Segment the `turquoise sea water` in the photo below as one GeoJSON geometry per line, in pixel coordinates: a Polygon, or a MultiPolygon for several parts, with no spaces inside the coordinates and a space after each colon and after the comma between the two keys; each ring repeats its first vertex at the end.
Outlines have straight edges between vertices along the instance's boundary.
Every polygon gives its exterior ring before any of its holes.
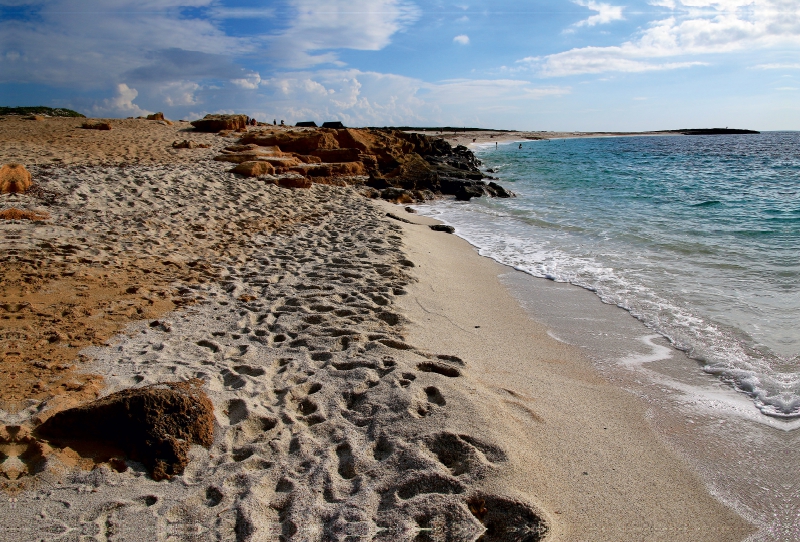
{"type": "Polygon", "coordinates": [[[575,284],[596,292],[603,301],[622,307],[698,361],[698,368],[714,374],[750,396],[765,415],[787,418],[800,417],[800,133],[772,133],[757,135],[605,138],[535,141],[484,147],[475,152],[502,185],[516,192],[519,197],[507,200],[482,198],[468,203],[449,201],[437,203],[427,211],[451,225],[485,255],[533,275],[575,284]]]}

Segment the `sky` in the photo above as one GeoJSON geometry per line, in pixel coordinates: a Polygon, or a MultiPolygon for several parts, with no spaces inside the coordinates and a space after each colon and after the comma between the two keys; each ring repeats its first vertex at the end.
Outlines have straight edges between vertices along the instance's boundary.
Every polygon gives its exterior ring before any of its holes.
{"type": "Polygon", "coordinates": [[[340,120],[349,126],[459,126],[527,130],[647,130],[714,127],[784,130],[800,130],[800,0],[87,0],[0,0],[0,105],[67,107],[93,117],[127,117],[162,111],[168,118],[192,120],[208,113],[244,113],[259,120],[287,122],[340,120]]]}

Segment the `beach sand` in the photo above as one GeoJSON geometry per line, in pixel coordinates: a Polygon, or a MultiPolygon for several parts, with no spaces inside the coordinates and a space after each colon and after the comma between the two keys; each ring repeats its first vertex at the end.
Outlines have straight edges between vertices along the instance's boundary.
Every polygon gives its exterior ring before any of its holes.
{"type": "Polygon", "coordinates": [[[495,130],[471,130],[439,131],[430,130],[416,132],[443,139],[453,146],[462,145],[471,148],[496,144],[505,144],[513,142],[565,139],[607,137],[641,136],[645,135],[654,136],[673,136],[680,135],[675,132],[574,132],[552,131],[517,131],[495,130]]]}
{"type": "Polygon", "coordinates": [[[0,120],[0,163],[19,162],[29,168],[37,188],[28,193],[3,195],[0,205],[48,215],[46,220],[0,221],[3,379],[0,479],[9,504],[3,510],[1,539],[230,540],[540,540],[741,540],[753,529],[709,494],[693,471],[664,445],[648,425],[646,404],[598,374],[578,350],[549,338],[546,329],[524,312],[496,277],[507,269],[477,255],[465,241],[425,226],[433,221],[364,197],[352,188],[321,185],[296,190],[233,175],[212,157],[232,139],[143,120],[112,121],[111,131],[83,130],[75,119],[0,120]],[[61,409],[123,389],[198,378],[214,406],[215,436],[211,447],[192,446],[185,472],[168,480],[154,481],[143,464],[97,445],[65,445],[36,438],[35,427],[61,409]],[[186,138],[211,145],[208,149],[172,149],[172,142],[186,138]],[[387,212],[416,224],[389,218],[387,212]]]}

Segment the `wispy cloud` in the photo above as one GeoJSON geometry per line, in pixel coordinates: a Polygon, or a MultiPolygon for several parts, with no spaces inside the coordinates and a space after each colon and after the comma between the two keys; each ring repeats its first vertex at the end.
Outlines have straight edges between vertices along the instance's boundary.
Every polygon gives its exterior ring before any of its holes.
{"type": "Polygon", "coordinates": [[[679,2],[660,2],[660,6],[669,7],[673,10],[672,16],[651,23],[632,39],[618,46],[600,47],[583,47],[541,57],[526,57],[517,62],[519,66],[535,70],[543,76],[554,77],[591,73],[618,72],[644,72],[676,69],[705,64],[708,60],[692,60],[693,57],[747,50],[756,50],[782,45],[800,45],[800,4],[792,0],[683,0],[679,2]]]}
{"type": "Polygon", "coordinates": [[[291,5],[296,15],[288,27],[278,35],[265,37],[267,53],[273,61],[285,66],[297,68],[308,67],[326,63],[341,64],[335,50],[344,49],[377,51],[387,46],[392,36],[417,20],[421,13],[416,5],[406,0],[328,0],[323,3],[316,0],[291,0],[291,5]]]}
{"type": "Polygon", "coordinates": [[[461,34],[463,35],[458,35],[453,38],[453,42],[456,43],[463,45],[468,45],[470,42],[469,36],[461,34]]]}
{"type": "Polygon", "coordinates": [[[615,6],[605,3],[597,2],[593,0],[586,2],[578,0],[576,3],[598,13],[589,17],[574,24],[573,27],[592,26],[600,24],[605,24],[624,19],[623,12],[624,6],[615,6]]]}
{"type": "Polygon", "coordinates": [[[754,69],[771,70],[789,70],[800,69],[800,63],[771,63],[767,64],[762,64],[753,66],[754,69]]]}

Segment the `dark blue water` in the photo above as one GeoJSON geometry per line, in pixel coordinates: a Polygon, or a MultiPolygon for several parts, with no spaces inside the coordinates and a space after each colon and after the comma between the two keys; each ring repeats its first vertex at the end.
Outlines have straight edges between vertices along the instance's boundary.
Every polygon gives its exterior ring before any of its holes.
{"type": "Polygon", "coordinates": [[[782,417],[800,417],[800,169],[800,133],[767,133],[759,135],[604,138],[524,142],[521,151],[516,143],[477,150],[479,158],[518,198],[439,202],[427,210],[457,228],[457,233],[478,247],[481,253],[531,274],[585,287],[596,292],[605,302],[621,306],[697,360],[704,371],[717,375],[751,397],[764,414],[782,417]]]}

